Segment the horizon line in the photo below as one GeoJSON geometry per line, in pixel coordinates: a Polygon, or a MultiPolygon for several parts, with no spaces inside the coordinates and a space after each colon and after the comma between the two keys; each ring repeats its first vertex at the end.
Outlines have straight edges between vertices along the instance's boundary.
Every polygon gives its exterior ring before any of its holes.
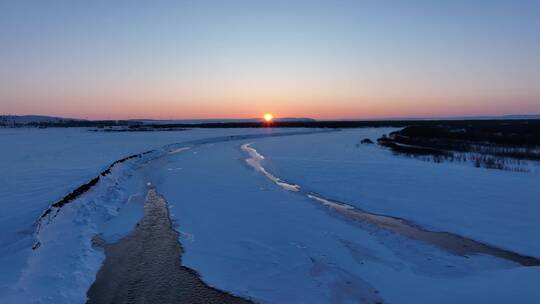
{"type": "MultiPolygon", "coordinates": [[[[291,119],[308,119],[318,121],[359,121],[366,120],[370,121],[375,120],[429,120],[462,119],[510,117],[514,117],[518,116],[529,117],[540,116],[540,113],[527,114],[521,113],[509,113],[505,114],[471,114],[461,115],[409,116],[368,117],[346,117],[324,118],[315,118],[307,116],[274,116],[274,120],[291,119]]],[[[142,117],[136,118],[94,118],[70,116],[61,116],[42,114],[0,114],[0,116],[8,116],[23,117],[34,116],[56,118],[68,120],[106,121],[198,121],[196,120],[204,121],[225,120],[229,121],[242,120],[262,120],[262,117],[252,117],[212,118],[207,117],[203,118],[146,118],[142,117]]]]}

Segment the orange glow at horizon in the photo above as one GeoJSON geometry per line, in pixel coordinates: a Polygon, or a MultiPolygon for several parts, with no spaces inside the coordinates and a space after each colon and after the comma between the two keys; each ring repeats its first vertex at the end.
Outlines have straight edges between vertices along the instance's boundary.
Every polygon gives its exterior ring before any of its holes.
{"type": "Polygon", "coordinates": [[[143,89],[131,92],[125,90],[113,91],[111,95],[91,92],[84,96],[79,92],[72,92],[67,96],[45,94],[38,102],[26,95],[9,95],[7,99],[12,101],[2,108],[3,113],[18,115],[45,115],[89,119],[162,119],[166,120],[199,119],[252,119],[259,116],[265,122],[264,115],[276,113],[281,117],[292,117],[335,120],[344,119],[376,119],[410,117],[439,117],[518,114],[525,112],[537,112],[538,103],[527,96],[511,95],[512,103],[507,102],[507,97],[492,95],[484,95],[473,97],[457,94],[448,94],[443,98],[435,98],[434,94],[428,94],[406,98],[388,93],[377,95],[362,96],[335,92],[311,92],[307,93],[293,92],[285,97],[280,94],[272,95],[270,90],[252,92],[252,97],[234,94],[230,96],[198,95],[194,92],[170,91],[164,89],[158,92],[148,86],[143,89]],[[264,112],[260,109],[271,109],[272,113],[264,112]],[[487,108],[488,103],[477,100],[488,100],[491,107],[487,108]]]}
{"type": "Polygon", "coordinates": [[[274,116],[270,113],[265,113],[263,117],[266,122],[268,123],[272,121],[273,117],[274,116]]]}

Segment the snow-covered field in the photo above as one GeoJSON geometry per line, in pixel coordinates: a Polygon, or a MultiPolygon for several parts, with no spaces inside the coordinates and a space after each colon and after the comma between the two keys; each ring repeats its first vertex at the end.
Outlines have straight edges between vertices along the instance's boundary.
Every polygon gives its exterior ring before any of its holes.
{"type": "Polygon", "coordinates": [[[301,140],[294,138],[276,138],[256,142],[252,145],[265,157],[265,167],[279,177],[336,200],[348,203],[370,212],[401,217],[435,230],[450,231],[524,254],[540,256],[540,242],[532,241],[540,238],[540,175],[489,169],[479,169],[465,163],[434,163],[401,156],[397,157],[375,145],[354,145],[364,138],[378,139],[382,130],[373,129],[343,130],[337,133],[304,136],[301,140]]]}
{"type": "MultiPolygon", "coordinates": [[[[0,140],[2,147],[0,154],[0,167],[4,173],[0,175],[0,227],[2,231],[0,239],[0,296],[7,293],[6,286],[12,284],[24,267],[28,255],[34,241],[35,222],[48,207],[82,184],[88,182],[115,161],[130,155],[162,147],[167,144],[224,135],[259,133],[265,130],[251,129],[209,130],[203,129],[173,132],[92,132],[82,128],[37,129],[33,128],[0,128],[0,140]]],[[[131,193],[119,193],[130,197],[131,193]]]]}
{"type": "Polygon", "coordinates": [[[184,249],[183,263],[200,273],[204,281],[210,285],[264,303],[440,303],[536,303],[540,297],[540,267],[527,267],[487,255],[457,256],[425,243],[355,222],[331,212],[322,205],[295,190],[295,186],[373,213],[400,217],[432,230],[447,231],[523,254],[540,257],[540,228],[539,175],[474,168],[463,164],[436,164],[397,156],[375,145],[357,145],[365,136],[375,139],[391,129],[359,129],[303,135],[225,140],[229,135],[307,132],[311,130],[265,129],[196,130],[177,132],[120,133],[96,133],[78,129],[0,129],[3,145],[0,161],[5,171],[0,184],[0,267],[0,303],[81,303],[104,258],[103,252],[90,244],[97,233],[110,243],[127,234],[140,218],[147,184],[153,185],[167,200],[184,249]],[[91,190],[64,207],[56,217],[46,222],[36,234],[33,223],[48,206],[97,175],[116,159],[149,150],[153,152],[117,166],[91,190]],[[241,146],[246,143],[265,157],[260,161],[266,171],[256,170],[245,161],[252,156],[241,146]],[[42,245],[36,250],[30,249],[37,238],[42,245]]]}

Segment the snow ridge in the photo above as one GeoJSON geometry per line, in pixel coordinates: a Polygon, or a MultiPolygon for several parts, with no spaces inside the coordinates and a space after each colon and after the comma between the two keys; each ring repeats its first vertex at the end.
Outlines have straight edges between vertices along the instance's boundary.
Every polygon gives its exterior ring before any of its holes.
{"type": "Polygon", "coordinates": [[[58,201],[54,203],[48,208],[44,211],[35,224],[36,230],[35,228],[36,241],[31,248],[34,250],[39,248],[41,244],[37,236],[39,233],[43,224],[46,223],[50,223],[58,214],[65,205],[70,203],[91,189],[99,182],[101,178],[111,174],[111,170],[116,166],[129,160],[136,158],[141,158],[145,155],[153,152],[156,150],[153,150],[131,155],[118,160],[114,162],[110,165],[103,171],[97,176],[86,183],[81,185],[58,201]]]}

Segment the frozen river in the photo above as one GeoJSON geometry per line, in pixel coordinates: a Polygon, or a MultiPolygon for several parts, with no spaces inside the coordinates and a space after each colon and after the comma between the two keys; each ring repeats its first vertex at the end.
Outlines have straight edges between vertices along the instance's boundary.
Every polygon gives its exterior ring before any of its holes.
{"type": "Polygon", "coordinates": [[[359,129],[343,131],[236,129],[110,135],[74,130],[15,130],[15,135],[3,134],[17,149],[25,146],[24,140],[39,138],[36,145],[22,155],[8,149],[4,159],[9,175],[20,178],[18,182],[9,181],[0,189],[8,199],[2,202],[2,228],[13,233],[3,237],[2,265],[4,269],[0,299],[8,303],[82,303],[106,257],[104,250],[91,244],[97,234],[108,244],[118,244],[136,230],[136,225],[142,218],[149,184],[166,199],[175,236],[182,247],[181,265],[197,272],[206,286],[261,303],[426,303],[526,302],[540,297],[540,292],[533,286],[540,276],[538,263],[540,248],[529,241],[538,237],[540,206],[533,201],[540,191],[536,186],[538,175],[475,168],[462,164],[436,164],[396,156],[375,145],[358,145],[363,138],[375,140],[392,129],[359,129]],[[43,211],[81,184],[96,176],[117,159],[146,151],[150,152],[118,164],[93,187],[67,204],[36,233],[32,232],[33,223],[43,211]],[[61,175],[75,167],[81,169],[69,177],[61,175]],[[42,244],[35,250],[30,249],[36,238],[42,244]],[[30,172],[42,162],[41,172],[30,172]],[[63,141],[68,134],[73,148],[63,141]],[[17,235],[26,229],[21,240],[17,235]],[[34,188],[32,194],[22,190],[34,188]],[[58,158],[56,164],[46,161],[58,158]]]}

